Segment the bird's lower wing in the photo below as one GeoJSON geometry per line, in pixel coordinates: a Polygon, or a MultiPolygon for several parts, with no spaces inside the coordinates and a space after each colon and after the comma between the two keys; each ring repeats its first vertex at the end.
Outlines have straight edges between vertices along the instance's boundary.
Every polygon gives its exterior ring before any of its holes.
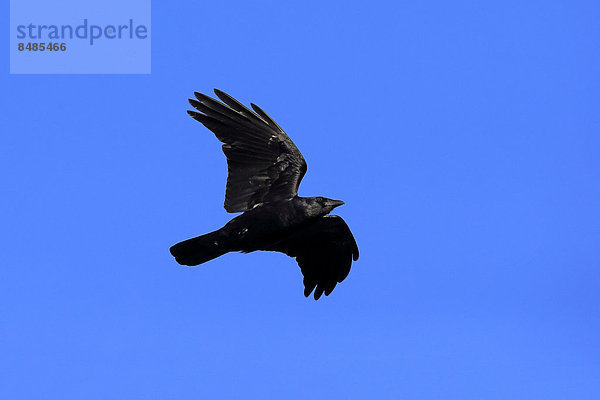
{"type": "Polygon", "coordinates": [[[304,294],[307,298],[314,289],[314,299],[319,299],[323,293],[327,296],[331,293],[337,284],[345,279],[349,273],[352,262],[357,260],[359,256],[358,247],[350,229],[341,217],[334,215],[329,215],[320,218],[311,224],[296,231],[285,239],[271,246],[265,250],[282,252],[296,258],[304,277],[304,294]]]}

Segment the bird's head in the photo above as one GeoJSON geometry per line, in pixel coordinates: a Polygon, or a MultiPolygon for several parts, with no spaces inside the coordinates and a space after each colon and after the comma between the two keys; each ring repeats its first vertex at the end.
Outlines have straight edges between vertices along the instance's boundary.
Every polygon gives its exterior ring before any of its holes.
{"type": "Polygon", "coordinates": [[[322,216],[328,214],[335,208],[344,204],[344,202],[340,200],[335,200],[323,197],[311,197],[302,199],[306,202],[305,206],[308,216],[313,217],[322,216]]]}

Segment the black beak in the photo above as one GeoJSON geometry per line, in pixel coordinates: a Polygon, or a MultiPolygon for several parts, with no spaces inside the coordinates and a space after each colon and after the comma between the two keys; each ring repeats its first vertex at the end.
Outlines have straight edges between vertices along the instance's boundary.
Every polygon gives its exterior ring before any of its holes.
{"type": "Polygon", "coordinates": [[[339,200],[329,200],[327,204],[333,208],[346,204],[343,201],[339,200]]]}

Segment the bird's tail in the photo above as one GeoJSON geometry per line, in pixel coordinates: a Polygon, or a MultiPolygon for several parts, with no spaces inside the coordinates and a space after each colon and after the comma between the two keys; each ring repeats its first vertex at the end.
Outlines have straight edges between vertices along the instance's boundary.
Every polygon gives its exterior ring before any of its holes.
{"type": "Polygon", "coordinates": [[[223,255],[229,251],[223,243],[223,237],[219,231],[215,231],[210,233],[180,242],[170,248],[171,253],[179,264],[193,266],[201,264],[223,255]]]}

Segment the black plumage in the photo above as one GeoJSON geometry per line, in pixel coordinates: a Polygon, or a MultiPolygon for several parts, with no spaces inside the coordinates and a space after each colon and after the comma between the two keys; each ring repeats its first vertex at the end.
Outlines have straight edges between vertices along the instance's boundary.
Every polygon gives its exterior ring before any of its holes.
{"type": "Polygon", "coordinates": [[[297,195],[298,187],[307,169],[306,163],[302,155],[286,133],[258,106],[251,104],[254,113],[226,93],[215,89],[215,93],[222,102],[200,93],[195,93],[196,99],[190,99],[190,104],[198,111],[187,111],[191,116],[212,131],[221,142],[228,164],[228,174],[224,207],[229,212],[243,212],[219,230],[181,242],[171,247],[171,253],[181,265],[198,265],[231,251],[251,252],[257,250],[282,252],[296,259],[304,276],[305,296],[309,296],[313,289],[315,300],[323,294],[329,295],[336,285],[345,279],[349,272],[353,260],[357,261],[359,254],[355,240],[349,228],[341,217],[327,214],[344,202],[320,197],[301,197],[297,195]]]}

